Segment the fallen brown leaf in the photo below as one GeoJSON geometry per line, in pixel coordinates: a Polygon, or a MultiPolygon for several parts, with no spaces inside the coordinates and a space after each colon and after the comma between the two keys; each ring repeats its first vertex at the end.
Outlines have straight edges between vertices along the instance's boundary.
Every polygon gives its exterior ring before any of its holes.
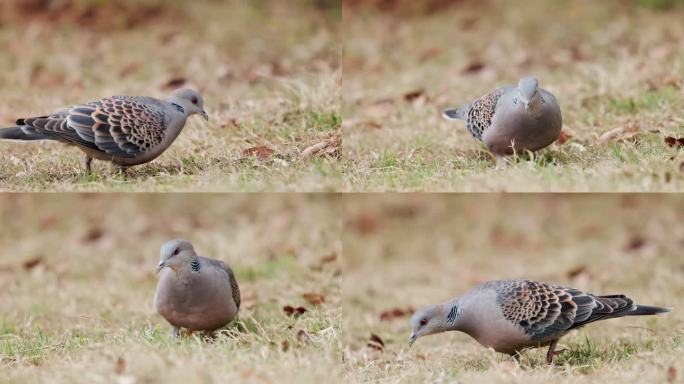
{"type": "Polygon", "coordinates": [[[561,131],[556,141],[558,145],[562,145],[566,143],[568,140],[572,139],[573,136],[569,134],[565,131],[561,131]]]}
{"type": "Polygon", "coordinates": [[[395,308],[383,311],[379,317],[380,321],[388,321],[407,316],[412,315],[415,309],[409,307],[404,309],[400,308],[395,308]]]}
{"type": "Polygon", "coordinates": [[[369,340],[367,344],[368,347],[381,351],[384,350],[385,345],[382,339],[378,336],[372,333],[371,334],[369,340]]]}
{"type": "Polygon", "coordinates": [[[302,296],[308,303],[312,305],[317,306],[325,302],[325,296],[321,294],[311,292],[307,292],[307,293],[302,294],[302,296]]]}
{"type": "Polygon", "coordinates": [[[598,139],[599,143],[604,144],[610,141],[621,141],[631,139],[635,137],[638,132],[640,127],[637,121],[626,126],[623,126],[612,129],[602,134],[598,139]]]}
{"type": "Polygon", "coordinates": [[[248,148],[242,151],[242,157],[249,157],[253,156],[259,161],[265,161],[269,159],[275,152],[274,150],[266,146],[258,146],[254,147],[248,148]]]}
{"type": "Polygon", "coordinates": [[[281,343],[281,348],[283,352],[287,352],[289,349],[289,341],[287,340],[283,340],[281,343]]]}
{"type": "Polygon", "coordinates": [[[101,228],[97,227],[93,227],[88,230],[81,239],[82,242],[87,243],[94,242],[98,240],[104,236],[104,232],[101,228]]]}
{"type": "Polygon", "coordinates": [[[465,74],[474,74],[479,72],[485,68],[485,64],[481,61],[479,60],[473,60],[467,64],[462,70],[461,72],[465,74]]]}
{"type": "Polygon", "coordinates": [[[630,239],[625,248],[628,251],[635,251],[642,248],[642,247],[646,245],[647,241],[645,238],[640,235],[633,235],[630,239]]]}
{"type": "Polygon", "coordinates": [[[586,273],[587,269],[585,265],[580,265],[578,266],[573,268],[567,271],[566,274],[569,279],[573,279],[585,273],[586,273]]]}
{"type": "Polygon", "coordinates": [[[408,92],[403,95],[404,100],[408,102],[412,102],[420,97],[424,94],[424,89],[419,89],[412,91],[408,92]]]}
{"type": "Polygon", "coordinates": [[[677,371],[676,367],[672,366],[669,366],[667,370],[667,378],[668,382],[675,382],[675,381],[677,378],[677,371]]]}
{"type": "Polygon", "coordinates": [[[331,253],[331,254],[321,257],[320,262],[322,264],[331,263],[337,260],[337,256],[335,252],[331,253]]]}
{"type": "Polygon", "coordinates": [[[37,266],[43,262],[43,257],[39,256],[27,260],[22,263],[22,267],[29,270],[32,269],[37,266]]]}
{"type": "Polygon", "coordinates": [[[684,138],[677,138],[669,136],[666,136],[664,140],[667,145],[671,147],[681,148],[684,147],[684,138]]]}
{"type": "Polygon", "coordinates": [[[283,307],[283,311],[285,312],[287,316],[291,316],[297,318],[306,312],[307,312],[307,309],[303,307],[295,307],[288,305],[287,305],[283,307]]]}
{"type": "Polygon", "coordinates": [[[306,342],[310,340],[310,337],[306,331],[300,329],[297,333],[296,337],[298,341],[302,343],[306,342]]]}
{"type": "Polygon", "coordinates": [[[167,81],[163,86],[167,89],[173,89],[178,88],[186,84],[187,83],[187,79],[180,77],[176,77],[178,78],[173,78],[167,81]]]}
{"type": "Polygon", "coordinates": [[[125,372],[126,366],[126,362],[124,358],[122,357],[118,357],[115,366],[115,373],[119,375],[123,374],[125,372]]]}

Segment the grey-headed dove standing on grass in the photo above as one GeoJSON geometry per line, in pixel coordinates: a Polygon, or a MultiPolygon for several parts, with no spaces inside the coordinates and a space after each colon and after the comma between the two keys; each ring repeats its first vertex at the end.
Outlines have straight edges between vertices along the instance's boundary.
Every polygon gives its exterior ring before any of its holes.
{"type": "Polygon", "coordinates": [[[613,295],[599,296],[583,292],[577,289],[540,282],[524,280],[489,281],[474,287],[463,295],[440,304],[427,306],[415,312],[411,320],[411,335],[409,341],[410,346],[418,337],[448,331],[460,331],[468,334],[484,346],[493,348],[497,352],[509,354],[517,358],[522,350],[529,348],[548,346],[547,363],[551,365],[558,340],[571,330],[576,329],[594,321],[626,316],[651,315],[671,311],[667,308],[633,304],[633,300],[623,295],[613,295]]]}
{"type": "Polygon", "coordinates": [[[54,140],[76,146],[85,152],[84,163],[87,173],[90,173],[92,159],[110,161],[122,171],[124,167],[142,164],[153,160],[168,148],[182,130],[188,117],[194,114],[200,114],[208,121],[208,116],[203,107],[203,98],[195,91],[185,87],[172,92],[166,100],[140,96],[113,96],[64,109],[49,115],[19,119],[15,122],[16,126],[0,129],[0,139],[25,140],[54,140]]]}
{"type": "Polygon", "coordinates": [[[204,331],[210,334],[215,330],[228,324],[235,318],[240,307],[240,291],[232,270],[222,261],[204,257],[197,255],[191,243],[187,241],[178,239],[168,241],[162,245],[160,252],[161,259],[158,265],[157,271],[159,278],[154,298],[154,302],[157,312],[171,324],[170,334],[177,337],[181,328],[186,328],[191,331],[204,331]]]}
{"type": "Polygon", "coordinates": [[[539,87],[537,79],[530,77],[523,77],[516,86],[508,86],[497,88],[472,102],[455,109],[448,109],[443,112],[443,116],[449,120],[464,120],[467,128],[471,135],[482,142],[496,157],[498,169],[502,166],[504,156],[525,151],[535,151],[546,147],[554,142],[559,136],[562,126],[562,119],[560,107],[555,97],[549,92],[539,87]]]}

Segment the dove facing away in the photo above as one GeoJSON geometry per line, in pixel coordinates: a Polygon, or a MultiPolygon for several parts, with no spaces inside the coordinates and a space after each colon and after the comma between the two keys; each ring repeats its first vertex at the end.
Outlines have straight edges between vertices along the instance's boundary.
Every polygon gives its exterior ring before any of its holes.
{"type": "Polygon", "coordinates": [[[554,95],[539,87],[537,79],[530,77],[523,77],[516,86],[506,86],[495,89],[472,102],[455,109],[447,109],[443,111],[443,116],[449,120],[464,120],[466,127],[472,136],[482,142],[488,150],[494,154],[497,160],[497,169],[502,166],[504,156],[525,151],[536,151],[546,147],[554,142],[559,136],[562,126],[562,119],[560,107],[554,95]]]}
{"type": "Polygon", "coordinates": [[[162,245],[160,252],[161,259],[157,268],[157,273],[159,277],[154,299],[155,307],[158,313],[171,324],[170,335],[177,337],[180,333],[180,328],[186,328],[191,331],[204,331],[211,335],[215,330],[228,324],[235,318],[240,307],[240,290],[232,270],[222,261],[197,255],[191,243],[185,240],[177,239],[168,241],[162,245]]]}
{"type": "Polygon", "coordinates": [[[84,164],[87,173],[90,173],[92,159],[110,161],[122,171],[125,167],[142,164],[153,160],[166,150],[181,132],[189,115],[200,114],[208,121],[208,116],[203,107],[203,100],[199,93],[191,89],[181,88],[172,92],[166,100],[140,96],[113,96],[66,108],[49,115],[18,119],[14,127],[0,128],[0,139],[23,140],[53,140],[76,146],[85,153],[84,164]]]}
{"type": "Polygon", "coordinates": [[[423,307],[415,312],[411,320],[411,334],[408,345],[413,344],[418,337],[448,331],[460,331],[468,334],[484,346],[492,348],[498,352],[513,355],[517,360],[521,351],[529,348],[549,346],[546,362],[551,365],[555,352],[555,347],[559,339],[570,331],[595,321],[626,316],[651,315],[668,312],[670,308],[640,305],[634,304],[632,300],[624,295],[614,295],[598,296],[572,288],[541,282],[525,280],[488,281],[475,287],[461,296],[440,304],[423,307]]]}

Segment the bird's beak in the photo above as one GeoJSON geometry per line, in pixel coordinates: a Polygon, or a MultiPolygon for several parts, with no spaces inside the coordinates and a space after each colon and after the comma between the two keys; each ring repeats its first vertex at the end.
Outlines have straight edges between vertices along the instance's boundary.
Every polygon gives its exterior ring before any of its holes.
{"type": "Polygon", "coordinates": [[[166,266],[164,261],[162,261],[164,260],[160,261],[156,269],[156,274],[157,274],[166,266]]]}
{"type": "Polygon", "coordinates": [[[202,116],[207,122],[209,119],[207,112],[204,110],[202,110],[201,113],[202,116]]]}
{"type": "Polygon", "coordinates": [[[412,333],[409,339],[409,348],[411,348],[413,343],[414,343],[417,338],[417,335],[414,333],[413,335],[412,333]]]}

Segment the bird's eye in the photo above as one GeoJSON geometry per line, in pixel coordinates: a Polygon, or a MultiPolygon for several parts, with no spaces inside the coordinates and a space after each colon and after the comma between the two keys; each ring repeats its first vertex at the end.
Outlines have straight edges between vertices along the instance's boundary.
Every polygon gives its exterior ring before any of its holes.
{"type": "Polygon", "coordinates": [[[425,319],[421,319],[420,321],[420,325],[422,326],[425,326],[428,322],[428,320],[424,318],[425,319]]]}
{"type": "Polygon", "coordinates": [[[179,248],[175,248],[173,252],[173,255],[178,255],[179,253],[179,248]]]}
{"type": "Polygon", "coordinates": [[[193,96],[191,100],[191,101],[193,104],[197,104],[198,100],[199,99],[195,96],[193,96]]]}

